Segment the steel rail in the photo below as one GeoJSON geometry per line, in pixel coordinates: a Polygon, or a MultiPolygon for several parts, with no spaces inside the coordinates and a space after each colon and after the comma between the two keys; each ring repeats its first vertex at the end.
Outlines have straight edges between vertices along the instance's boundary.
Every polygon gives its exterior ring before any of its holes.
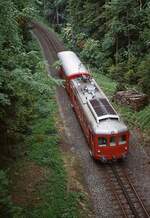
{"type": "Polygon", "coordinates": [[[144,212],[147,217],[148,218],[150,218],[150,216],[143,202],[139,196],[134,186],[126,173],[124,171],[124,174],[126,177],[130,186],[135,194],[135,195],[137,198],[140,204],[143,209],[144,212]]]}
{"type": "Polygon", "coordinates": [[[126,199],[129,204],[130,208],[132,212],[136,218],[140,218],[138,213],[137,212],[137,211],[133,203],[132,202],[132,201],[127,191],[126,190],[126,189],[123,184],[122,180],[121,180],[119,175],[115,167],[112,165],[111,168],[114,174],[116,179],[117,179],[118,183],[120,186],[126,199]]]}
{"type": "Polygon", "coordinates": [[[56,43],[54,43],[54,41],[50,39],[50,38],[47,32],[45,31],[41,28],[39,28],[41,33],[42,33],[44,37],[48,43],[49,45],[50,43],[51,47],[53,47],[54,50],[57,55],[58,49],[58,47],[56,47],[56,43]]]}
{"type": "Polygon", "coordinates": [[[56,53],[57,54],[60,49],[58,49],[58,45],[57,45],[56,41],[55,41],[53,36],[49,37],[51,36],[48,34],[52,34],[38,24],[37,23],[33,23],[33,25],[34,27],[32,28],[37,28],[35,29],[39,30],[40,33],[43,34],[43,35],[46,40],[50,45],[50,47],[54,47],[53,48],[56,53]],[[53,39],[54,40],[51,39],[52,37],[53,39]]]}
{"type": "Polygon", "coordinates": [[[112,185],[111,184],[111,188],[113,193],[116,198],[123,213],[123,216],[126,218],[128,218],[127,214],[122,204],[118,194],[117,193],[114,189],[112,185]]]}
{"type": "MultiPolygon", "coordinates": [[[[117,171],[116,167],[113,165],[111,165],[111,168],[114,175],[117,180],[118,183],[126,199],[131,211],[132,211],[133,215],[137,218],[140,218],[139,213],[138,213],[136,208],[135,207],[133,202],[128,192],[125,187],[123,182],[119,175],[119,173],[117,171]]],[[[150,218],[150,216],[147,210],[144,205],[144,204],[140,198],[134,186],[128,176],[126,172],[124,170],[123,172],[123,176],[125,176],[126,180],[127,180],[130,187],[134,194],[134,195],[138,201],[139,205],[141,206],[142,210],[146,216],[143,216],[149,218],[150,218]]],[[[121,210],[122,208],[122,206],[120,202],[119,205],[121,205],[121,210]]],[[[123,214],[125,210],[123,208],[123,214]]],[[[113,192],[115,192],[114,189],[113,192]]],[[[116,198],[119,199],[119,197],[116,198]]],[[[117,195],[116,193],[115,196],[117,195]]]]}

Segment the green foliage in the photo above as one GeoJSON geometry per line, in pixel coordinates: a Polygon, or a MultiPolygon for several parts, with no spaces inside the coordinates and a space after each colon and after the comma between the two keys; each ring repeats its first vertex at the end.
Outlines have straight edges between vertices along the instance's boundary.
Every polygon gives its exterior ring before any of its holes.
{"type": "Polygon", "coordinates": [[[73,27],[73,29],[76,33],[79,32],[85,32],[88,36],[92,35],[94,37],[101,33],[101,29],[102,27],[100,26],[101,22],[103,19],[101,16],[102,8],[103,3],[104,5],[104,1],[94,1],[88,0],[90,1],[82,0],[83,1],[79,0],[77,1],[73,0],[68,1],[69,20],[70,20],[73,27]]]}
{"type": "Polygon", "coordinates": [[[148,106],[146,107],[142,110],[139,112],[138,113],[138,117],[137,118],[139,123],[143,130],[144,129],[148,131],[150,130],[150,107],[148,106]]]}
{"type": "Polygon", "coordinates": [[[109,78],[102,74],[100,74],[97,72],[98,73],[93,73],[93,75],[96,80],[106,95],[110,97],[110,98],[113,97],[113,93],[115,92],[117,84],[109,78]]]}
{"type": "Polygon", "coordinates": [[[0,204],[4,204],[6,205],[10,203],[10,198],[8,188],[8,179],[6,173],[4,171],[0,170],[0,196],[1,196],[0,200],[0,204]]]}
{"type": "Polygon", "coordinates": [[[0,50],[11,48],[11,49],[14,48],[14,50],[16,45],[18,47],[20,44],[19,34],[18,32],[19,30],[17,25],[16,18],[17,11],[12,1],[10,0],[4,1],[6,0],[2,0],[1,2],[0,0],[0,50]],[[5,20],[4,18],[5,16],[5,20]]]}
{"type": "Polygon", "coordinates": [[[63,161],[60,155],[59,146],[59,140],[56,129],[55,125],[55,121],[57,110],[56,101],[52,98],[50,99],[48,98],[44,100],[40,98],[36,105],[37,109],[37,115],[31,128],[32,134],[33,135],[29,135],[26,139],[27,149],[27,155],[28,159],[37,163],[37,164],[47,168],[47,179],[46,183],[40,189],[40,194],[42,201],[37,207],[33,207],[29,208],[29,207],[23,209],[23,213],[20,215],[27,217],[43,217],[47,218],[52,217],[63,217],[67,218],[74,217],[78,217],[77,207],[78,193],[70,192],[67,191],[67,183],[65,170],[63,166],[63,161]],[[49,168],[50,172],[48,172],[49,168]]]}
{"type": "Polygon", "coordinates": [[[130,0],[124,2],[119,0],[103,1],[78,1],[72,0],[68,2],[68,7],[69,15],[68,19],[70,22],[62,31],[63,37],[71,49],[78,51],[82,57],[84,61],[89,63],[94,67],[98,67],[102,73],[109,74],[112,78],[116,79],[119,83],[123,81],[130,84],[138,84],[143,91],[149,94],[149,78],[148,71],[150,68],[148,64],[147,55],[144,55],[149,52],[149,33],[150,9],[147,2],[130,0]],[[81,33],[85,36],[82,40],[79,40],[81,33]]]}
{"type": "Polygon", "coordinates": [[[64,41],[67,45],[69,49],[73,49],[75,45],[76,39],[74,36],[72,27],[70,23],[65,24],[67,25],[62,29],[62,36],[64,41]]]}
{"type": "MultiPolygon", "coordinates": [[[[148,72],[150,68],[148,64],[148,59],[147,54],[149,54],[150,17],[150,9],[148,1],[137,1],[131,0],[123,1],[117,0],[105,1],[91,0],[85,1],[77,0],[79,1],[72,0],[68,2],[68,10],[69,14],[68,19],[70,23],[70,28],[76,40],[72,48],[80,52],[83,58],[94,66],[98,67],[102,73],[108,74],[119,82],[124,81],[129,84],[138,84],[143,91],[149,94],[149,76],[148,72]],[[82,31],[85,36],[83,46],[78,46],[77,40],[82,31]],[[95,46],[97,41],[99,46],[95,46]]],[[[68,38],[69,45],[72,45],[72,37],[68,38]]],[[[63,33],[67,29],[62,29],[63,33]]]]}
{"type": "Polygon", "coordinates": [[[9,191],[9,180],[7,175],[5,171],[1,170],[0,171],[0,197],[1,195],[0,200],[0,217],[11,217],[13,213],[14,214],[14,218],[15,218],[15,215],[20,215],[21,209],[22,208],[17,207],[12,203],[11,198],[9,191]]]}
{"type": "Polygon", "coordinates": [[[141,61],[138,66],[137,71],[138,79],[138,83],[142,90],[148,94],[149,96],[150,94],[150,74],[149,76],[150,68],[150,55],[148,54],[149,55],[145,55],[141,60],[141,61]]]}
{"type": "MultiPolygon", "coordinates": [[[[15,218],[24,217],[28,217],[32,218],[37,217],[43,217],[47,218],[52,217],[58,217],[71,218],[78,217],[78,211],[77,207],[79,198],[81,194],[77,192],[72,192],[67,189],[67,177],[63,163],[60,153],[59,146],[59,140],[57,132],[55,125],[56,118],[58,113],[57,108],[56,102],[51,93],[51,99],[48,96],[43,99],[40,95],[36,104],[35,118],[30,126],[31,132],[32,134],[26,136],[25,145],[26,143],[26,162],[33,162],[37,164],[35,165],[46,169],[43,181],[38,189],[40,201],[37,205],[23,205],[20,207],[16,207],[16,205],[12,204],[9,192],[8,180],[5,173],[2,171],[0,171],[0,196],[1,194],[0,204],[3,205],[5,216],[7,211],[8,216],[17,217],[15,218]]],[[[17,167],[21,167],[21,163],[20,166],[17,167]]]]}
{"type": "Polygon", "coordinates": [[[35,0],[37,8],[39,11],[42,18],[44,16],[49,24],[54,27],[56,31],[59,31],[60,27],[64,25],[62,24],[67,20],[66,17],[66,8],[68,0],[50,0],[52,1],[46,0],[35,0]]]}
{"type": "Polygon", "coordinates": [[[0,1],[0,17],[0,61],[1,65],[0,70],[0,122],[1,152],[5,154],[13,155],[12,148],[18,141],[23,140],[25,131],[27,131],[30,120],[34,115],[35,105],[39,95],[44,97],[42,98],[49,96],[52,91],[54,86],[54,82],[50,80],[47,75],[45,68],[44,63],[42,63],[39,56],[39,52],[37,52],[37,47],[33,45],[30,34],[26,30],[26,17],[30,18],[34,16],[32,12],[36,12],[33,2],[27,1],[21,2],[14,0],[9,0],[5,1],[0,1]]]}
{"type": "Polygon", "coordinates": [[[86,62],[87,63],[94,67],[100,67],[103,59],[103,55],[100,51],[99,53],[100,43],[98,40],[91,39],[87,39],[84,44],[83,47],[84,45],[83,49],[80,54],[81,56],[86,62]]]}

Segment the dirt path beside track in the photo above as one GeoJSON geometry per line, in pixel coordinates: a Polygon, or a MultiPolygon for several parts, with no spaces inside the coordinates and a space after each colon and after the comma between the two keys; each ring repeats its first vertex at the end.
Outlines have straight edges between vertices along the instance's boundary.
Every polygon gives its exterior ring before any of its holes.
{"type": "MultiPolygon", "coordinates": [[[[93,203],[94,211],[92,218],[97,218],[102,217],[111,218],[122,217],[119,212],[119,206],[117,205],[113,195],[108,189],[106,185],[106,180],[105,175],[106,171],[105,166],[99,163],[94,162],[89,155],[87,142],[86,141],[76,117],[71,107],[69,99],[67,93],[63,87],[58,87],[56,91],[56,97],[59,108],[60,115],[63,125],[61,133],[62,141],[62,149],[66,152],[70,152],[75,157],[77,157],[77,161],[79,160],[78,166],[80,167],[80,171],[83,175],[83,184],[93,203]]],[[[133,134],[129,156],[127,161],[123,165],[133,176],[137,186],[143,195],[145,199],[146,204],[149,209],[150,205],[149,199],[150,193],[150,169],[148,156],[146,155],[145,151],[141,146],[139,149],[137,138],[135,134],[133,134]]],[[[58,38],[55,33],[49,31],[42,25],[38,24],[34,22],[32,31],[39,43],[41,47],[44,57],[48,63],[48,73],[57,78],[58,76],[56,71],[52,67],[53,63],[57,60],[57,52],[65,50],[65,49],[62,43],[58,38]]]]}

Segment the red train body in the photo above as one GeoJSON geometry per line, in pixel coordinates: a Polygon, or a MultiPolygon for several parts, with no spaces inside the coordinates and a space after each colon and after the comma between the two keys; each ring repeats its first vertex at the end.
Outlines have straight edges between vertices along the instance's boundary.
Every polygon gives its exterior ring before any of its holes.
{"type": "Polygon", "coordinates": [[[75,112],[78,118],[86,138],[88,142],[90,153],[94,159],[104,162],[111,160],[123,159],[127,156],[129,145],[129,132],[126,126],[120,119],[117,113],[110,103],[108,99],[92,77],[88,71],[85,67],[80,61],[78,57],[73,52],[69,51],[58,52],[58,57],[61,62],[61,67],[59,71],[60,75],[65,81],[65,85],[67,92],[69,96],[75,112]]]}

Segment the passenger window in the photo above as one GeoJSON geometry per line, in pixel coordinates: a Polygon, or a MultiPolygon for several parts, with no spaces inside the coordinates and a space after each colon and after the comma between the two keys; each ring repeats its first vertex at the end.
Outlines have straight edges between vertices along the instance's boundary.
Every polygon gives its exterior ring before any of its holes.
{"type": "Polygon", "coordinates": [[[119,144],[125,144],[126,142],[126,135],[121,135],[119,140],[119,144]]]}
{"type": "Polygon", "coordinates": [[[99,137],[98,140],[98,145],[101,146],[106,146],[107,144],[107,139],[104,137],[99,137]]]}
{"type": "Polygon", "coordinates": [[[111,136],[110,141],[110,146],[115,146],[116,144],[116,140],[115,136],[111,136]]]}

